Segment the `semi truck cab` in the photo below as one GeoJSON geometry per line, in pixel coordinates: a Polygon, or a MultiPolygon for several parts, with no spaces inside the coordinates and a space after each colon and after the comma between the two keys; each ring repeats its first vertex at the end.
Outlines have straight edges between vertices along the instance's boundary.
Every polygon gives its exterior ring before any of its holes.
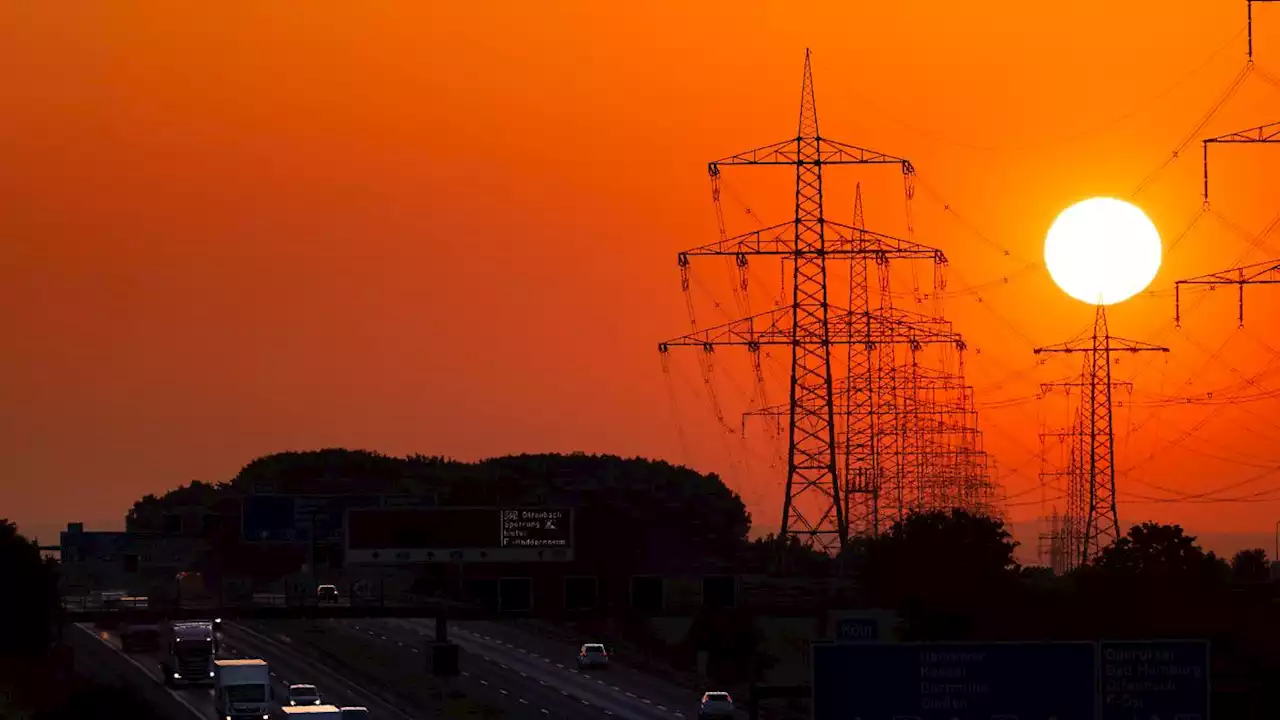
{"type": "Polygon", "coordinates": [[[166,685],[189,684],[208,684],[214,682],[217,645],[212,622],[206,621],[166,623],[161,626],[161,637],[165,654],[161,669],[166,685]]]}

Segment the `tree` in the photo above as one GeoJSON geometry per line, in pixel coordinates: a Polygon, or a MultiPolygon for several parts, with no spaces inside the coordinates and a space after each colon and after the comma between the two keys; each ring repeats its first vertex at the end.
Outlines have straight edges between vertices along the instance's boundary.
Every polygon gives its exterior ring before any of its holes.
{"type": "Polygon", "coordinates": [[[786,574],[804,577],[821,577],[829,574],[833,563],[829,555],[813,547],[804,545],[797,536],[793,534],[784,539],[771,533],[749,543],[744,549],[740,570],[750,573],[772,573],[780,570],[786,574]]]}
{"type": "Polygon", "coordinates": [[[971,618],[979,608],[992,607],[1016,589],[1020,568],[1014,557],[1017,545],[1001,520],[960,510],[912,513],[893,525],[887,534],[866,541],[851,564],[855,568],[855,579],[873,604],[902,611],[920,627],[927,624],[923,617],[962,616],[971,618]]]}
{"type": "MultiPolygon", "coordinates": [[[[317,451],[276,453],[250,461],[230,482],[214,484],[195,482],[157,497],[149,495],[136,502],[127,519],[127,529],[164,532],[171,518],[194,507],[205,507],[222,528],[232,528],[227,546],[239,546],[240,508],[243,497],[260,492],[288,495],[349,495],[406,494],[438,497],[441,505],[566,506],[580,508],[573,519],[578,560],[622,575],[646,564],[649,571],[696,571],[699,563],[727,565],[741,556],[752,521],[741,499],[716,476],[646,459],[576,453],[508,456],[470,463],[420,455],[398,458],[361,450],[326,449],[317,451]]],[[[277,570],[284,557],[267,562],[265,549],[256,545],[237,551],[219,545],[219,558],[237,557],[228,570],[251,568],[263,579],[277,570]]]]}
{"type": "Polygon", "coordinates": [[[1186,534],[1181,526],[1148,522],[1131,528],[1128,534],[1106,547],[1090,566],[1092,570],[1109,581],[1141,586],[1146,589],[1164,591],[1174,587],[1186,589],[1213,587],[1227,577],[1227,565],[1212,552],[1205,552],[1196,542],[1196,538],[1186,534]]]}
{"type": "Polygon", "coordinates": [[[1261,548],[1254,548],[1239,551],[1233,557],[1231,563],[1231,574],[1234,581],[1244,583],[1263,583],[1270,581],[1270,570],[1271,562],[1268,558],[1265,550],[1261,548]]]}
{"type": "Polygon", "coordinates": [[[20,534],[15,524],[5,519],[0,519],[0,570],[3,574],[6,591],[0,593],[0,656],[41,656],[49,646],[52,638],[52,630],[60,605],[53,563],[42,558],[37,545],[20,534]]]}

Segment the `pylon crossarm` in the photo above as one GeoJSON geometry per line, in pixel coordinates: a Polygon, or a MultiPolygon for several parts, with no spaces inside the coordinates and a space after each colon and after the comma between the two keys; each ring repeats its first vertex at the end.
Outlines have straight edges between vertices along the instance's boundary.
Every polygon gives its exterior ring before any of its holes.
{"type": "Polygon", "coordinates": [[[857,343],[872,346],[902,344],[915,348],[926,345],[951,345],[961,350],[966,349],[962,336],[953,331],[950,322],[894,308],[882,308],[866,312],[854,312],[838,308],[831,308],[828,320],[831,336],[840,340],[832,340],[833,344],[857,343]]]}
{"type": "Polygon", "coordinates": [[[914,168],[909,160],[878,151],[823,138],[817,138],[818,151],[815,157],[807,149],[802,150],[802,144],[813,142],[815,138],[801,138],[797,137],[745,151],[711,162],[709,168],[712,175],[717,174],[719,166],[750,165],[845,164],[898,164],[902,166],[904,174],[914,174],[914,168]]]}
{"type": "MultiPolygon", "coordinates": [[[[1170,352],[1167,347],[1115,337],[1109,337],[1108,342],[1110,352],[1170,352]]],[[[1047,354],[1084,353],[1094,351],[1091,338],[1033,349],[1034,354],[1047,354]]]]}
{"type": "Polygon", "coordinates": [[[826,235],[823,248],[803,249],[796,241],[795,221],[788,221],[688,250],[679,254],[686,257],[699,256],[751,255],[814,256],[840,257],[870,256],[878,261],[897,260],[931,260],[938,264],[947,264],[947,259],[941,250],[903,239],[825,219],[824,226],[830,233],[826,235]]]}
{"type": "Polygon", "coordinates": [[[1256,263],[1182,280],[1176,281],[1175,285],[1216,285],[1239,284],[1280,284],[1280,259],[1256,263]]]}
{"type": "MultiPolygon", "coordinates": [[[[1040,384],[1041,391],[1044,395],[1050,392],[1056,387],[1067,388],[1088,388],[1092,387],[1089,383],[1081,380],[1072,380],[1070,381],[1059,381],[1040,384]]],[[[1132,383],[1127,381],[1112,381],[1109,386],[1114,390],[1118,390],[1127,392],[1132,391],[1132,383]]]]}
{"type": "MultiPolygon", "coordinates": [[[[906,320],[901,317],[914,315],[900,310],[856,312],[832,306],[827,307],[829,332],[820,334],[817,328],[800,328],[802,335],[830,345],[864,344],[868,345],[901,344],[915,346],[948,344],[963,349],[964,345],[960,335],[951,331],[949,322],[930,319],[920,321],[906,320]]],[[[790,345],[795,343],[793,332],[793,307],[782,307],[675,338],[659,345],[660,352],[678,346],[696,346],[708,349],[718,346],[741,346],[790,345]]]]}
{"type": "Polygon", "coordinates": [[[1204,139],[1203,143],[1265,143],[1280,142],[1280,121],[1229,133],[1216,137],[1204,139]]]}

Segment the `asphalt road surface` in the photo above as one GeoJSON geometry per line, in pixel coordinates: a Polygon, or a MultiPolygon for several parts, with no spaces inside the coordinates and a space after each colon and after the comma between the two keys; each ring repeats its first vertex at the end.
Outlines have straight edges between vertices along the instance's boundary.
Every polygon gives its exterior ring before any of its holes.
{"type": "MultiPolygon", "coordinates": [[[[608,669],[580,671],[575,663],[579,647],[524,633],[500,623],[474,622],[452,622],[448,638],[462,649],[463,692],[505,708],[514,701],[518,710],[535,710],[545,716],[575,718],[609,716],[639,720],[695,718],[699,698],[689,691],[613,661],[608,669]]],[[[354,621],[327,621],[338,632],[361,633],[386,645],[387,652],[410,653],[420,658],[418,647],[434,639],[434,620],[369,619],[354,621]]]]}
{"type": "MultiPolygon", "coordinates": [[[[288,685],[299,683],[316,684],[325,703],[341,706],[366,706],[378,720],[408,720],[431,715],[426,711],[416,713],[397,707],[395,703],[383,699],[375,692],[360,688],[307,656],[289,647],[287,639],[269,637],[250,629],[224,622],[218,659],[259,658],[267,660],[273,682],[273,698],[277,703],[287,698],[288,685]]],[[[78,628],[119,652],[123,661],[133,664],[158,684],[164,684],[160,670],[161,653],[123,653],[117,634],[82,623],[78,628]]],[[[214,717],[213,691],[208,685],[168,689],[195,716],[205,720],[214,717]]]]}

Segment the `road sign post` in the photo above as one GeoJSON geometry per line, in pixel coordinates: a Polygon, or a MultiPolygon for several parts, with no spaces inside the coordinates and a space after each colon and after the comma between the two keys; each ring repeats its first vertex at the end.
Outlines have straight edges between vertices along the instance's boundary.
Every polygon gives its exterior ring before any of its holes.
{"type": "Polygon", "coordinates": [[[1209,646],[1206,641],[1186,640],[1162,641],[1105,641],[1099,644],[1100,720],[1151,720],[1207,720],[1209,711],[1209,646]]]}
{"type": "Polygon", "coordinates": [[[574,559],[572,509],[562,508],[433,507],[429,508],[390,508],[350,509],[346,517],[345,561],[354,564],[459,563],[532,562],[568,562],[574,559]]]}

